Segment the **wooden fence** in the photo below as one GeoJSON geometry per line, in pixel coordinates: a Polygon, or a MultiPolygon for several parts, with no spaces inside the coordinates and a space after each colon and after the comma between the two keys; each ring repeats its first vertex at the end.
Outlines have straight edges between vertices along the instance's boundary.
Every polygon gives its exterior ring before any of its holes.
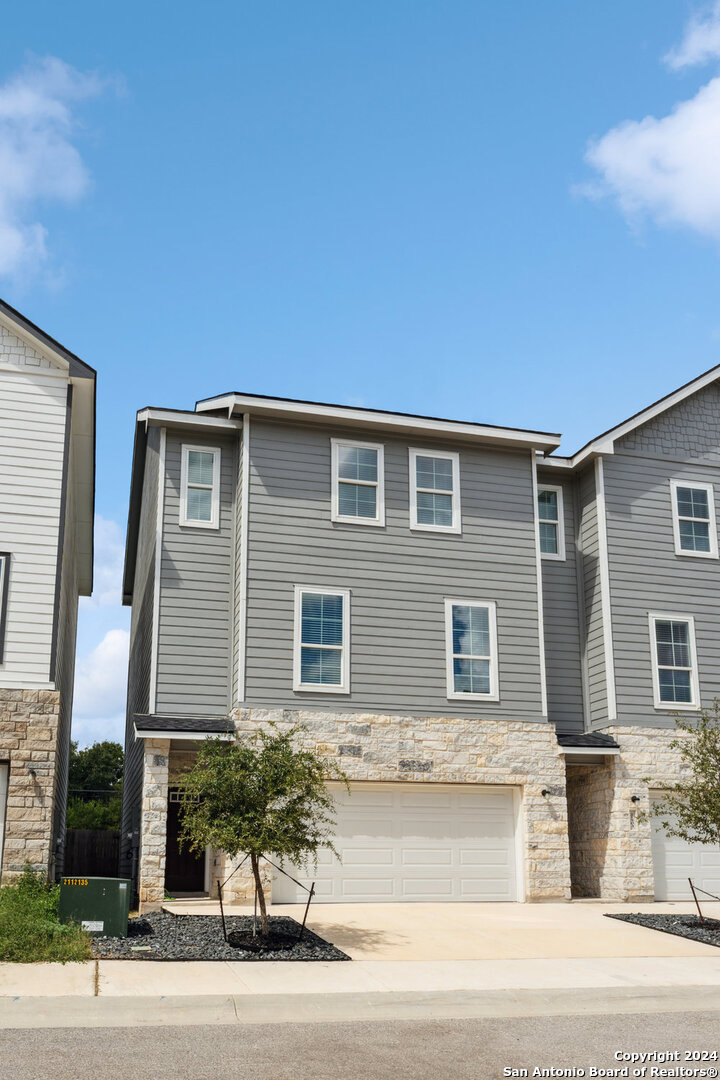
{"type": "Polygon", "coordinates": [[[118,877],[120,841],[120,830],[68,830],[66,834],[66,842],[63,872],[65,876],[73,876],[118,877]]]}

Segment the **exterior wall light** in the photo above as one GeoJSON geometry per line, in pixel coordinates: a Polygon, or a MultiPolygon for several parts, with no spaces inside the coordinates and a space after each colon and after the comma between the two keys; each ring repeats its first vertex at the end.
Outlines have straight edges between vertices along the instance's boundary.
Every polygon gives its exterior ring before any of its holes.
{"type": "Polygon", "coordinates": [[[640,801],[641,801],[641,797],[634,794],[631,798],[631,802],[636,803],[640,801]]]}

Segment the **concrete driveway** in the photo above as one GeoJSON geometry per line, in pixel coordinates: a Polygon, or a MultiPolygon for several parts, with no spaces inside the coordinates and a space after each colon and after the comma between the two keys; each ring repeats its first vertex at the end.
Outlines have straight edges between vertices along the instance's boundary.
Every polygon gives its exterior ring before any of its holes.
{"type": "MultiPolygon", "coordinates": [[[[681,903],[657,904],[626,904],[584,901],[567,903],[527,904],[512,903],[392,904],[319,904],[312,906],[308,926],[358,961],[427,961],[627,957],[691,957],[712,956],[720,961],[720,951],[715,947],[604,917],[608,912],[694,912],[692,905],[681,903]]],[[[219,905],[214,901],[200,900],[169,903],[164,908],[177,914],[219,914],[219,905]]],[[[304,909],[297,905],[273,905],[269,913],[301,919],[304,909]]],[[[226,908],[226,914],[249,914],[249,907],[226,908]]]]}

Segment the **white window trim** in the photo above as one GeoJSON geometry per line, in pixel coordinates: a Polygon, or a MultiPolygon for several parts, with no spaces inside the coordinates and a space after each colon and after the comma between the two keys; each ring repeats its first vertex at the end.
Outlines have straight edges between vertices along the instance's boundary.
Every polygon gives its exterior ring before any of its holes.
{"type": "Polygon", "coordinates": [[[182,444],[180,498],[180,517],[179,524],[184,527],[219,529],[219,500],[221,448],[198,445],[182,444]],[[188,456],[190,452],[212,453],[213,457],[213,477],[211,501],[211,520],[206,522],[187,518],[188,464],[188,456]]]}
{"type": "Polygon", "coordinates": [[[446,666],[447,699],[452,700],[465,700],[495,702],[499,701],[499,690],[496,605],[494,601],[445,598],[446,666]],[[490,641],[490,693],[484,694],[459,692],[454,690],[454,678],[453,627],[452,612],[454,606],[484,607],[488,609],[490,641]]]}
{"type": "Polygon", "coordinates": [[[409,487],[410,509],[410,528],[414,530],[456,534],[461,534],[462,530],[459,453],[442,451],[435,449],[409,448],[409,487]],[[445,491],[437,493],[452,495],[452,526],[442,526],[418,522],[417,513],[417,476],[416,461],[418,456],[423,456],[446,459],[452,461],[453,489],[452,493],[445,491]]]}
{"type": "Polygon", "coordinates": [[[297,692],[344,694],[350,694],[350,590],[318,585],[294,585],[294,639],[293,662],[293,690],[297,692]],[[302,597],[305,592],[343,597],[343,616],[341,672],[341,685],[305,684],[301,682],[302,616],[302,597]]]}
{"type": "MultiPolygon", "coordinates": [[[[717,527],[714,500],[714,489],[713,484],[694,480],[674,479],[670,480],[674,543],[676,556],[686,557],[713,558],[718,558],[718,546],[717,527]],[[707,552],[682,549],[679,524],[681,519],[678,508],[677,490],[680,486],[705,490],[708,494],[709,536],[710,550],[707,552]]],[[[687,519],[683,517],[683,520],[702,520],[700,519],[687,519]]]]}
{"type": "Polygon", "coordinates": [[[654,708],[665,712],[688,711],[698,711],[700,707],[700,696],[696,646],[694,617],[686,614],[649,612],[649,624],[653,685],[654,708]],[[660,695],[659,668],[657,654],[656,621],[675,621],[689,623],[689,644],[691,664],[691,685],[692,701],[688,703],[667,702],[662,700],[660,695]]]}
{"type": "Polygon", "coordinates": [[[384,477],[384,445],[368,442],[343,439],[331,438],[331,461],[332,481],[331,504],[331,522],[364,526],[385,527],[384,477]],[[349,447],[375,450],[377,454],[377,482],[352,480],[342,481],[360,486],[376,487],[376,518],[370,518],[341,515],[339,511],[339,447],[349,447]]]}
{"type": "Polygon", "coordinates": [[[557,527],[558,549],[557,553],[547,553],[540,550],[541,558],[556,561],[564,561],[566,558],[565,539],[563,490],[562,486],[538,482],[538,491],[536,501],[536,512],[538,523],[538,535],[540,531],[540,525],[544,523],[553,523],[540,517],[539,495],[540,491],[551,491],[556,493],[557,499],[558,518],[556,523],[557,527]]]}

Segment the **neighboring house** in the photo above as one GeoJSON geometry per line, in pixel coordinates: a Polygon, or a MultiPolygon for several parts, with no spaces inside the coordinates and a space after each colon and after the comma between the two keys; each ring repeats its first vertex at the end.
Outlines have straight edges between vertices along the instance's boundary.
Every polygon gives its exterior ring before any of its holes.
{"type": "Polygon", "coordinates": [[[4,302],[0,303],[0,620],[0,867],[3,883],[12,880],[27,863],[54,878],[62,871],[78,598],[92,589],[96,372],[4,302]]]}
{"type": "MultiPolygon", "coordinates": [[[[313,873],[319,901],[543,900],[587,896],[637,900],[686,895],[688,874],[715,892],[720,885],[720,853],[665,838],[644,815],[654,794],[679,778],[678,753],[670,749],[676,709],[696,711],[720,693],[720,565],[713,491],[720,478],[720,367],[592,442],[572,458],[555,456],[559,435],[233,393],[199,402],[193,413],[149,408],[138,413],[123,598],[132,608],[122,872],[134,875],[144,907],[161,902],[165,893],[212,891],[230,869],[216,851],[199,858],[177,848],[183,772],[206,736],[302,722],[305,743],[337,759],[350,778],[350,796],[339,787],[337,843],[343,865],[328,856],[313,873]]],[[[302,894],[288,878],[273,877],[273,901],[296,902],[302,894]]],[[[244,869],[227,887],[231,897],[250,895],[244,869]]]]}

